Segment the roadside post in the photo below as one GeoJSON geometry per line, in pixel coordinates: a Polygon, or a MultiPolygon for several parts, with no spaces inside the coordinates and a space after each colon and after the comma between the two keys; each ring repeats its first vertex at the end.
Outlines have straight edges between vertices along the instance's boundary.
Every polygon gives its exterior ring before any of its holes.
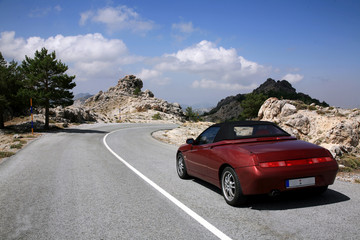
{"type": "Polygon", "coordinates": [[[33,111],[32,102],[32,98],[30,98],[30,105],[31,119],[31,127],[32,135],[34,135],[34,130],[33,127],[34,129],[33,120],[33,111]]]}
{"type": "Polygon", "coordinates": [[[119,123],[121,123],[121,108],[119,108],[119,123]]]}

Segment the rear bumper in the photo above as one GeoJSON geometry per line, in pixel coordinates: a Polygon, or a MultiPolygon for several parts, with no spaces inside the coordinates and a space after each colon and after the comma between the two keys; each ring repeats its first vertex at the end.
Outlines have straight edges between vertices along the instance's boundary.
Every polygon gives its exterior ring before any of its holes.
{"type": "Polygon", "coordinates": [[[327,163],[321,163],[314,165],[283,167],[263,168],[259,166],[254,166],[235,169],[239,179],[242,189],[244,195],[263,194],[267,194],[274,190],[283,191],[293,190],[293,188],[286,188],[286,180],[311,177],[315,177],[315,185],[310,187],[316,187],[325,186],[333,184],[338,170],[338,166],[336,162],[329,162],[327,163]]]}

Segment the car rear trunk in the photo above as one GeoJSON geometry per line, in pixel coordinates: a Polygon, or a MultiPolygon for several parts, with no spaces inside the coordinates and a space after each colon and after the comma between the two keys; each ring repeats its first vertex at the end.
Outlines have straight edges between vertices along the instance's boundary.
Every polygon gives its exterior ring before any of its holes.
{"type": "Polygon", "coordinates": [[[329,153],[325,149],[315,145],[299,140],[287,140],[283,141],[264,141],[253,143],[241,144],[241,147],[247,150],[256,155],[259,162],[268,162],[289,160],[302,159],[321,157],[329,156],[329,153]]]}

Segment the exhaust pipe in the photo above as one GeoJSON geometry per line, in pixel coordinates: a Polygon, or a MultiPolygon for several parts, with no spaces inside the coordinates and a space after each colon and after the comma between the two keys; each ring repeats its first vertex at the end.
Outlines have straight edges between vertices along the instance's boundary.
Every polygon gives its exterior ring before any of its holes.
{"type": "Polygon", "coordinates": [[[274,197],[279,196],[280,195],[280,191],[275,189],[276,190],[272,190],[269,194],[269,196],[274,197]]]}

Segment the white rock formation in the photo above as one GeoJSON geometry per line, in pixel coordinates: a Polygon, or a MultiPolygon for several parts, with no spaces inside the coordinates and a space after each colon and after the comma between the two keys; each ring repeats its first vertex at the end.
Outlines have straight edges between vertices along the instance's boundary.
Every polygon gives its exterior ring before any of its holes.
{"type": "Polygon", "coordinates": [[[140,122],[153,120],[154,115],[157,115],[160,119],[169,121],[178,122],[183,121],[184,116],[181,107],[178,103],[169,103],[166,101],[161,99],[155,98],[153,93],[149,90],[141,91],[143,84],[141,79],[137,78],[133,75],[128,75],[118,81],[118,84],[114,87],[109,88],[108,92],[101,92],[86,100],[83,107],[90,110],[99,116],[99,121],[107,122],[126,121],[133,121],[140,122]]]}
{"type": "Polygon", "coordinates": [[[258,113],[259,119],[265,121],[271,121],[276,123],[291,134],[300,139],[320,145],[330,150],[333,155],[337,157],[345,153],[360,154],[359,134],[360,134],[360,109],[344,109],[333,107],[324,107],[312,105],[310,106],[306,105],[300,101],[286,100],[280,100],[276,98],[269,98],[263,104],[258,113]]]}

